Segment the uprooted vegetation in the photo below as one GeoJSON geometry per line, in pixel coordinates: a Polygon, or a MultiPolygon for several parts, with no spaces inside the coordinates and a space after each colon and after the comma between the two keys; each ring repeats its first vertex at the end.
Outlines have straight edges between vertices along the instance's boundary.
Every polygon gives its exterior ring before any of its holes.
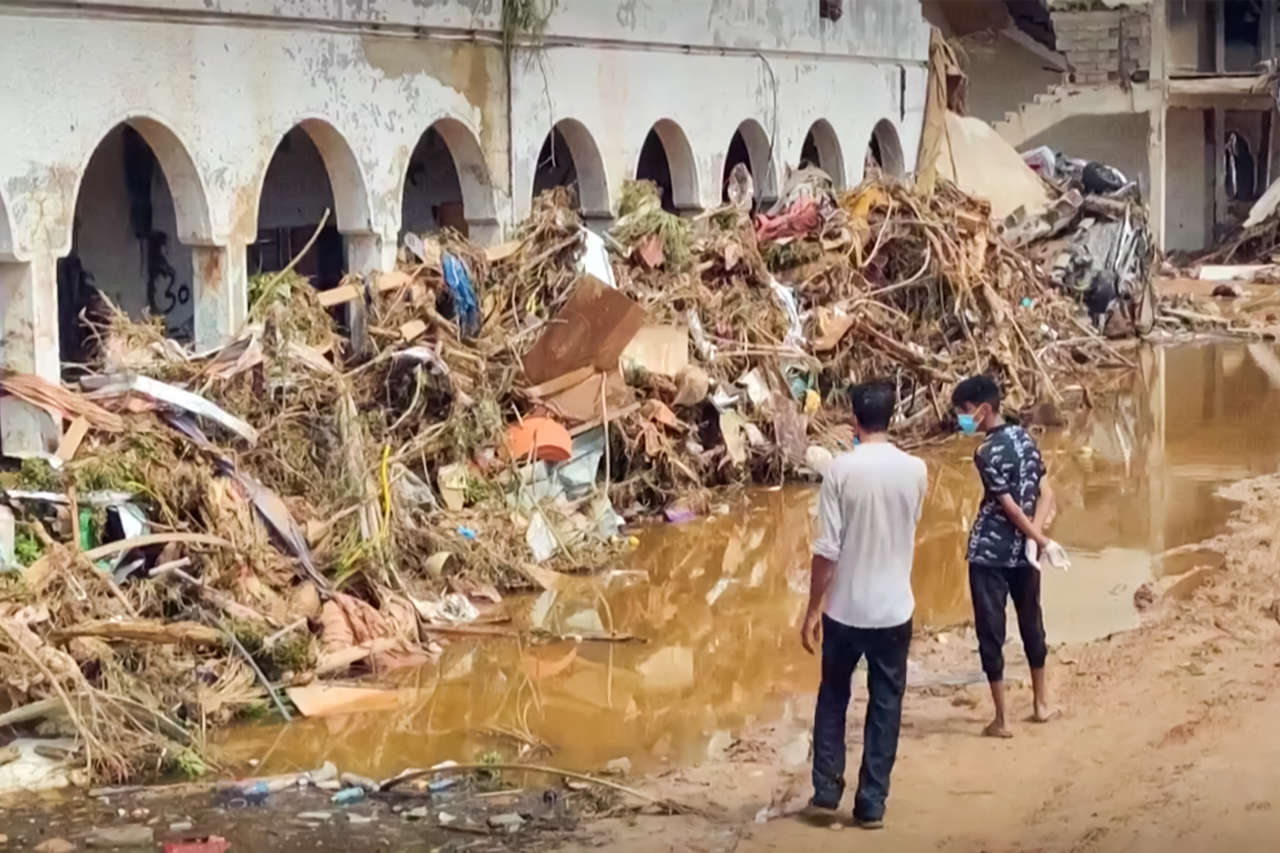
{"type": "Polygon", "coordinates": [[[1033,263],[993,233],[988,207],[945,182],[927,198],[903,185],[875,180],[837,198],[821,181],[797,185],[775,215],[754,223],[741,206],[727,206],[690,220],[663,213],[651,186],[632,186],[606,258],[560,190],[542,196],[512,242],[484,251],[454,234],[407,241],[397,272],[350,280],[324,294],[290,273],[255,279],[249,324],[222,350],[197,357],[163,338],[156,326],[117,314],[98,320],[97,357],[74,389],[19,375],[0,378],[0,391],[59,411],[81,443],[62,448],[60,467],[29,461],[3,481],[22,533],[24,571],[0,588],[0,652],[10,707],[21,722],[38,718],[77,735],[93,778],[113,779],[217,765],[203,734],[239,716],[289,712],[282,689],[320,678],[430,662],[445,625],[502,619],[501,592],[556,583],[557,574],[597,571],[632,547],[620,530],[624,518],[698,512],[714,488],[810,477],[851,441],[846,387],[854,381],[887,376],[899,390],[902,435],[917,442],[936,434],[947,420],[948,388],[967,373],[998,373],[1015,408],[1060,398],[1058,382],[1093,365],[1123,361],[1033,263]],[[583,275],[584,268],[615,279],[614,286],[583,275]]]}

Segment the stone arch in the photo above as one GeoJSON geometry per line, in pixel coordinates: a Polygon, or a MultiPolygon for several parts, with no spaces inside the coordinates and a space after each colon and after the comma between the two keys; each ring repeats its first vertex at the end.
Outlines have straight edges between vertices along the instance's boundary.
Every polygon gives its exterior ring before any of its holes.
{"type": "Polygon", "coordinates": [[[828,173],[837,189],[846,187],[846,173],[843,154],[837,134],[831,124],[826,119],[819,119],[810,128],[802,146],[801,159],[819,167],[828,173]]]}
{"type": "Polygon", "coordinates": [[[372,207],[367,181],[352,148],[340,131],[326,119],[318,117],[305,117],[291,124],[278,138],[258,172],[255,200],[249,238],[258,227],[258,218],[269,171],[286,140],[296,131],[303,132],[319,154],[334,201],[329,221],[342,233],[364,234],[372,232],[372,207]]]}
{"type": "Polygon", "coordinates": [[[700,209],[697,166],[686,132],[672,119],[661,119],[654,124],[647,136],[637,164],[636,178],[655,180],[663,193],[665,207],[674,212],[700,209]]]}
{"type": "Polygon", "coordinates": [[[873,128],[868,147],[868,157],[876,163],[884,174],[894,177],[903,177],[906,173],[906,165],[897,128],[889,119],[880,119],[873,128]]]}
{"type": "Polygon", "coordinates": [[[588,218],[611,218],[607,173],[603,158],[593,136],[583,123],[575,119],[565,118],[557,122],[542,144],[535,165],[534,196],[553,186],[565,185],[565,181],[550,172],[547,167],[562,152],[567,151],[570,161],[570,182],[576,187],[578,204],[583,215],[588,218]]]}
{"type": "Polygon", "coordinates": [[[101,292],[130,315],[161,317],[169,334],[188,340],[194,335],[194,312],[197,299],[193,247],[215,245],[215,236],[204,183],[186,146],[163,121],[148,115],[133,115],[102,132],[75,179],[69,226],[56,267],[60,351],[64,360],[81,361],[88,351],[88,331],[80,320],[81,311],[96,304],[95,292],[101,292]]]}
{"type": "Polygon", "coordinates": [[[773,202],[778,196],[777,172],[773,157],[773,144],[763,126],[754,119],[747,119],[738,126],[731,138],[721,182],[723,191],[732,169],[741,160],[734,158],[734,154],[745,155],[745,161],[752,174],[755,185],[757,201],[761,203],[773,202]]]}
{"type": "Polygon", "coordinates": [[[463,214],[473,239],[481,239],[479,232],[496,231],[498,217],[492,180],[478,139],[468,126],[455,118],[441,118],[429,126],[418,139],[400,182],[400,194],[402,210],[401,230],[427,230],[411,212],[412,192],[414,169],[425,156],[424,149],[433,133],[438,135],[448,153],[457,183],[456,191],[463,206],[463,214]]]}
{"type": "Polygon", "coordinates": [[[372,217],[369,193],[363,171],[350,145],[342,134],[327,120],[319,118],[305,118],[297,124],[311,139],[321,155],[328,175],[335,203],[334,217],[339,231],[345,233],[367,233],[372,231],[372,217]]]}
{"type": "MultiPolygon", "coordinates": [[[[74,192],[71,199],[71,211],[75,210],[78,204],[82,185],[90,164],[105,140],[111,133],[122,126],[132,129],[146,142],[161,168],[173,202],[179,241],[189,245],[212,245],[215,241],[213,226],[205,185],[186,145],[163,121],[147,114],[135,114],[116,122],[95,137],[95,142],[77,174],[74,192]]],[[[74,238],[69,227],[64,245],[69,249],[74,238]]]]}

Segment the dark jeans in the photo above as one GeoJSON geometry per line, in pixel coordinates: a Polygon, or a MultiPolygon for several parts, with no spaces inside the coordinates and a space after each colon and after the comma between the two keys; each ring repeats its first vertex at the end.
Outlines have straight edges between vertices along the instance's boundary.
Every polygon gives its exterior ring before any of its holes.
{"type": "Polygon", "coordinates": [[[883,817],[892,769],[896,758],[903,698],[906,686],[908,653],[912,632],[911,622],[885,629],[863,629],[847,626],[823,615],[821,679],[814,722],[813,804],[829,808],[837,808],[844,791],[846,717],[851,694],[851,680],[858,661],[864,654],[867,660],[869,697],[864,728],[863,752],[853,815],[858,819],[875,820],[883,817]]]}
{"type": "Polygon", "coordinates": [[[1006,636],[1006,608],[1008,599],[1012,597],[1025,653],[1031,668],[1038,669],[1044,667],[1047,654],[1045,632],[1040,601],[1040,571],[1027,564],[1011,567],[998,567],[970,564],[969,577],[982,668],[989,681],[1002,681],[1004,662],[1002,651],[1006,636]]]}

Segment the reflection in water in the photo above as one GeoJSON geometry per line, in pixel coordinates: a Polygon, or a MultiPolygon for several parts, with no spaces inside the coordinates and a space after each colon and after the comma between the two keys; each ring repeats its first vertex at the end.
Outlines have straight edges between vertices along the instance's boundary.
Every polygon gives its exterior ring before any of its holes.
{"type": "MultiPolygon", "coordinates": [[[[733,513],[679,525],[656,526],[642,533],[642,547],[616,573],[509,603],[519,624],[542,626],[558,632],[593,632],[609,626],[651,639],[645,645],[555,644],[527,647],[513,640],[452,643],[438,665],[408,674],[397,683],[402,702],[397,711],[237,729],[228,746],[235,759],[264,759],[266,771],[313,766],[326,757],[344,769],[378,776],[447,759],[469,760],[495,748],[512,758],[523,742],[547,744],[561,767],[594,768],[626,755],[640,771],[700,757],[729,743],[731,732],[754,720],[782,718],[811,703],[817,664],[800,650],[795,635],[807,588],[813,489],[797,487],[757,492],[733,513]]],[[[1215,534],[1231,507],[1213,493],[1222,483],[1274,470],[1280,444],[1280,363],[1269,348],[1201,346],[1141,352],[1141,368],[1065,426],[1040,437],[1062,510],[1053,534],[1072,552],[1072,572],[1046,574],[1043,595],[1051,641],[1081,641],[1136,625],[1132,591],[1159,570],[1161,553],[1215,534]]],[[[970,459],[974,441],[958,438],[926,452],[932,484],[919,532],[914,576],[918,624],[949,625],[969,619],[964,541],[980,495],[970,459]]]]}

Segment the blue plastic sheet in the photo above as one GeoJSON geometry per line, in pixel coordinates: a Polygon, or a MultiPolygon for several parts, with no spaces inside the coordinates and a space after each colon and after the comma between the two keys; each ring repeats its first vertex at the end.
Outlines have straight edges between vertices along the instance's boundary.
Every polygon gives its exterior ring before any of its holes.
{"type": "Polygon", "coordinates": [[[472,337],[478,333],[480,326],[479,307],[469,274],[463,262],[455,256],[445,253],[442,260],[443,274],[453,296],[455,311],[460,330],[465,337],[472,337]]]}

